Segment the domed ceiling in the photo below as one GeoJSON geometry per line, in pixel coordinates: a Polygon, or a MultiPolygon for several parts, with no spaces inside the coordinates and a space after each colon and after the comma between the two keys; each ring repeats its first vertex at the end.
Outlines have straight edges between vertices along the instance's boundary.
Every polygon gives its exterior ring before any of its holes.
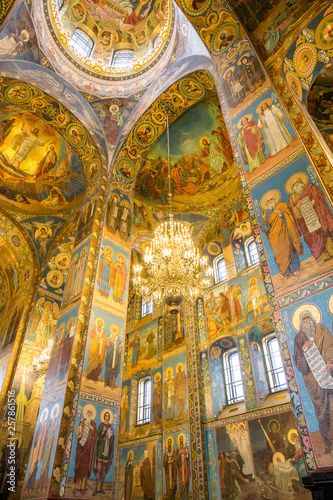
{"type": "MultiPolygon", "coordinates": [[[[170,128],[171,177],[172,204],[174,212],[201,212],[209,210],[214,206],[225,204],[240,190],[240,185],[228,135],[226,131],[217,95],[201,101],[186,111],[174,122],[170,128]]],[[[165,132],[154,145],[148,154],[137,179],[135,196],[137,205],[144,204],[164,211],[168,211],[168,189],[167,144],[165,132]]],[[[198,89],[192,80],[192,88],[187,88],[187,92],[195,93],[198,89]]],[[[143,132],[148,138],[150,131],[148,125],[143,132]]]]}
{"type": "Polygon", "coordinates": [[[160,65],[165,66],[165,58],[161,59],[170,45],[173,22],[173,9],[169,0],[70,0],[64,2],[61,8],[58,7],[59,2],[45,2],[34,9],[35,22],[40,26],[40,34],[43,39],[45,50],[53,64],[61,71],[60,67],[66,59],[68,67],[63,69],[70,76],[71,72],[81,70],[87,78],[95,78],[94,82],[103,80],[102,87],[98,84],[80,81],[85,90],[92,92],[97,92],[105,87],[105,81],[112,82],[135,78],[144,74],[160,61],[160,65]],[[114,65],[115,52],[126,50],[134,54],[134,59],[129,61],[125,58],[120,65],[114,65]],[[86,40],[75,42],[78,34],[86,40]],[[89,48],[86,52],[83,46],[87,41],[89,48]]]}
{"type": "MultiPolygon", "coordinates": [[[[76,208],[83,200],[86,189],[86,181],[82,165],[76,154],[65,140],[47,123],[31,113],[23,111],[17,107],[4,106],[1,110],[0,133],[0,198],[2,207],[19,213],[30,214],[57,214],[76,208]]],[[[81,130],[73,128],[69,141],[79,141],[81,130]]],[[[15,86],[16,91],[20,91],[19,87],[15,86]]]]}

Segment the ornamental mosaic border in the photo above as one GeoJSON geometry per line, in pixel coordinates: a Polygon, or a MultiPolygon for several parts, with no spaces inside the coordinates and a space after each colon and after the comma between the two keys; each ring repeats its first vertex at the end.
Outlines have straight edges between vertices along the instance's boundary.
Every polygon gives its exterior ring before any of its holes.
{"type": "Polygon", "coordinates": [[[138,445],[143,444],[147,442],[158,441],[162,439],[163,437],[163,433],[159,433],[157,434],[151,435],[133,440],[129,440],[124,442],[118,443],[118,450],[129,447],[132,447],[138,445]]]}

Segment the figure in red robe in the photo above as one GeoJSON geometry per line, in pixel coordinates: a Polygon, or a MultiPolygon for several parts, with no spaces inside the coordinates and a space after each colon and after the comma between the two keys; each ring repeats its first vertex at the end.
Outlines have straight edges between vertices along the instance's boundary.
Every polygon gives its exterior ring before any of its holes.
{"type": "Polygon", "coordinates": [[[77,429],[77,436],[78,440],[76,450],[74,477],[74,487],[73,492],[74,494],[79,490],[81,492],[85,492],[87,488],[87,480],[89,479],[91,472],[95,447],[97,438],[97,432],[96,425],[93,419],[94,408],[89,404],[86,408],[86,412],[83,411],[83,417],[77,429]]]}
{"type": "Polygon", "coordinates": [[[188,448],[184,442],[184,436],[182,433],[179,437],[179,445],[177,449],[176,456],[176,460],[178,472],[179,491],[182,500],[188,500],[189,496],[189,484],[191,475],[190,464],[190,454],[188,448]]]}

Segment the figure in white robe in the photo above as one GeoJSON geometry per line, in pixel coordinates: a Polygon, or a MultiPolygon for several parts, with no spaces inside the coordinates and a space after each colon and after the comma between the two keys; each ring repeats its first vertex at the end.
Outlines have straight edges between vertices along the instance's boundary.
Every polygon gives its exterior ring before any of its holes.
{"type": "Polygon", "coordinates": [[[269,102],[265,101],[260,105],[261,112],[258,118],[258,124],[260,129],[262,129],[263,133],[269,149],[271,157],[275,155],[290,144],[292,140],[290,135],[283,121],[286,117],[282,111],[276,105],[269,105],[269,102]]]}

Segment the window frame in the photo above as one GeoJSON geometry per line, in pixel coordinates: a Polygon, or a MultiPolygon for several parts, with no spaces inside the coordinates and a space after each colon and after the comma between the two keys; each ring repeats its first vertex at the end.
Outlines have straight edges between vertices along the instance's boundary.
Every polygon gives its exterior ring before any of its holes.
{"type": "Polygon", "coordinates": [[[264,361],[265,365],[266,373],[270,394],[274,394],[278,392],[284,391],[288,389],[287,380],[284,368],[283,360],[281,355],[279,342],[277,338],[275,333],[271,333],[262,338],[261,345],[262,343],[262,351],[264,355],[264,361]],[[270,346],[275,339],[277,343],[277,351],[275,351],[278,355],[274,357],[274,352],[271,351],[270,346]],[[281,365],[277,367],[274,367],[273,358],[279,358],[281,362],[281,365]],[[281,374],[283,375],[284,380],[281,384],[281,374]]]}
{"type": "Polygon", "coordinates": [[[124,71],[127,69],[131,69],[133,65],[135,54],[133,49],[119,49],[114,51],[111,64],[111,68],[115,70],[116,71],[124,71]],[[118,54],[123,53],[124,55],[126,51],[126,53],[131,53],[133,56],[131,60],[128,64],[117,66],[117,59],[121,59],[121,57],[119,58],[118,54]]]}
{"type": "Polygon", "coordinates": [[[244,242],[244,250],[247,267],[255,266],[260,264],[260,258],[257,246],[253,236],[249,236],[244,242]],[[249,247],[253,244],[256,251],[257,256],[257,260],[252,260],[251,255],[251,253],[249,247]]]}
{"type": "Polygon", "coordinates": [[[147,301],[143,298],[142,297],[141,304],[141,318],[143,318],[153,313],[153,299],[151,299],[147,301]]]}
{"type": "Polygon", "coordinates": [[[82,57],[88,59],[90,56],[94,47],[94,42],[92,38],[83,30],[79,28],[76,28],[72,36],[70,43],[71,48],[72,48],[82,57]],[[75,41],[75,36],[84,45],[89,48],[89,52],[83,53],[80,51],[85,48],[76,40],[75,41]]]}
{"type": "Polygon", "coordinates": [[[225,389],[226,401],[226,405],[230,406],[230,405],[242,403],[244,400],[244,391],[242,373],[239,356],[237,348],[229,349],[223,353],[222,362],[223,374],[225,389]],[[238,358],[238,363],[240,378],[234,381],[233,370],[233,366],[231,366],[230,361],[236,354],[238,358]],[[240,386],[242,394],[240,396],[238,389],[240,386]]]}
{"type": "Polygon", "coordinates": [[[223,253],[222,253],[216,257],[213,262],[214,280],[214,284],[216,285],[222,283],[227,282],[227,268],[223,253]],[[219,263],[223,261],[224,265],[224,270],[220,274],[219,263]]]}
{"type": "Polygon", "coordinates": [[[140,379],[138,383],[137,400],[136,422],[136,426],[145,425],[151,421],[151,403],[152,391],[151,376],[145,376],[140,379]]]}

